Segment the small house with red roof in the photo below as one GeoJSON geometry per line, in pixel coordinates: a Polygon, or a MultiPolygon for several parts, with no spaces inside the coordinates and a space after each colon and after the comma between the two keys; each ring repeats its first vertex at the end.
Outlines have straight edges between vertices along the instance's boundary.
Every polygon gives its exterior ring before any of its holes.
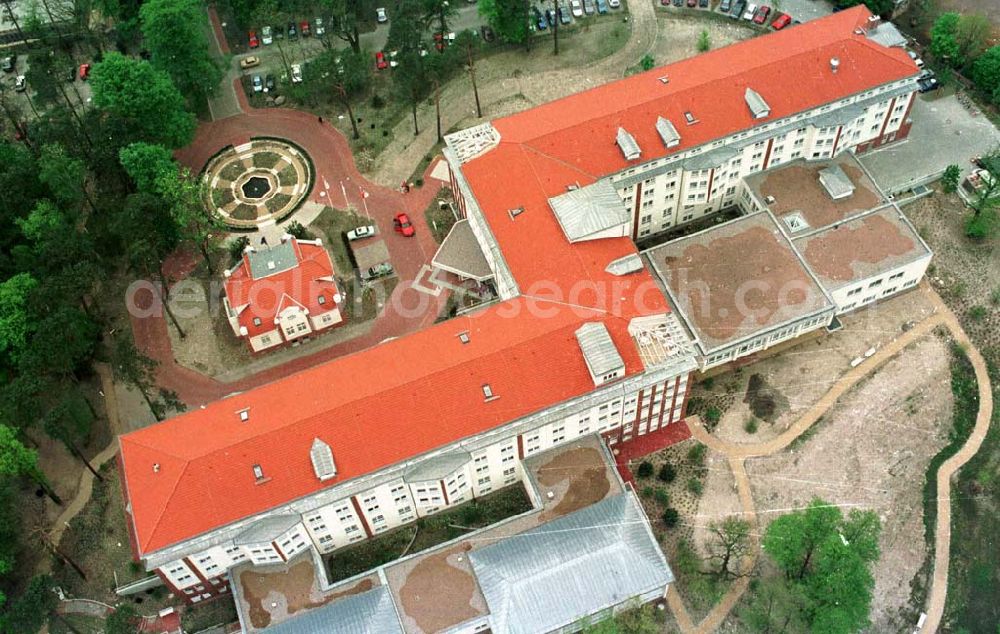
{"type": "Polygon", "coordinates": [[[300,240],[285,234],[278,245],[259,249],[248,245],[239,264],[224,272],[225,290],[224,305],[229,323],[237,337],[244,338],[252,352],[258,352],[303,339],[313,334],[344,323],[341,305],[343,297],[338,288],[331,259],[320,240],[300,240]]]}

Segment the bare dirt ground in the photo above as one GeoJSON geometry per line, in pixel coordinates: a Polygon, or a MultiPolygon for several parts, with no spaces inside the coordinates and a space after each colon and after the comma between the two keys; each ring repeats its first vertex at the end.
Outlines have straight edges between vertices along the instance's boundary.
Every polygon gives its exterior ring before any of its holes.
{"type": "Polygon", "coordinates": [[[709,536],[708,527],[712,522],[721,521],[731,516],[742,514],[739,498],[734,477],[726,457],[718,452],[710,451],[707,456],[706,465],[706,475],[704,483],[704,491],[697,503],[697,510],[690,520],[692,527],[692,543],[703,555],[707,553],[706,546],[709,536]]]}
{"type": "Polygon", "coordinates": [[[698,409],[704,419],[705,407],[717,407],[723,414],[714,433],[724,440],[741,443],[757,443],[773,438],[785,431],[800,415],[817,401],[850,367],[851,361],[873,347],[878,347],[896,337],[908,322],[917,321],[929,314],[932,308],[925,295],[916,290],[866,309],[840,317],[844,327],[840,331],[805,342],[735,370],[702,381],[693,388],[692,398],[703,399],[698,409]],[[745,425],[752,419],[757,420],[757,431],[749,434],[745,425]],[[773,411],[769,412],[768,400],[773,401],[773,411]]]}
{"type": "Polygon", "coordinates": [[[740,20],[722,20],[705,19],[698,15],[680,15],[672,10],[665,10],[658,6],[656,10],[658,20],[659,32],[652,54],[657,65],[676,62],[699,54],[697,44],[700,32],[704,29],[708,31],[712,50],[762,34],[761,30],[753,27],[740,20]]]}
{"type": "Polygon", "coordinates": [[[937,193],[906,206],[904,210],[922,235],[935,249],[934,261],[927,273],[931,283],[963,323],[963,327],[987,358],[1000,353],[1000,239],[981,243],[973,243],[963,236],[962,222],[956,222],[956,215],[963,219],[970,213],[956,195],[937,193]],[[951,274],[942,271],[963,273],[951,274]]]}
{"type": "Polygon", "coordinates": [[[844,513],[855,507],[876,510],[882,521],[881,556],[874,568],[876,586],[871,615],[874,632],[902,631],[901,613],[910,610],[911,585],[928,555],[924,537],[922,489],[929,460],[946,444],[946,430],[950,425],[952,400],[950,388],[948,344],[937,336],[928,336],[904,351],[875,374],[858,385],[786,452],[746,462],[762,531],[773,518],[805,505],[815,496],[843,506],[844,513]]]}

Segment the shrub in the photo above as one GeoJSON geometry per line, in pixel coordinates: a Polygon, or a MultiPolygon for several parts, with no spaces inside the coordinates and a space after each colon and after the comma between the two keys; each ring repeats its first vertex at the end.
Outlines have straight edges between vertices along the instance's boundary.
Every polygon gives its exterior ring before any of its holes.
{"type": "Polygon", "coordinates": [[[664,510],[661,519],[666,528],[670,529],[675,527],[679,522],[679,512],[675,509],[671,507],[664,510]]]}
{"type": "Polygon", "coordinates": [[[657,475],[657,478],[664,483],[672,483],[676,478],[676,470],[670,463],[664,463],[660,468],[657,475]]]}
{"type": "Polygon", "coordinates": [[[749,417],[744,425],[744,429],[747,433],[751,434],[755,434],[758,429],[758,420],[754,417],[749,417]]]}
{"type": "Polygon", "coordinates": [[[652,498],[655,492],[653,487],[646,485],[641,490],[641,495],[646,498],[652,498]]]}
{"type": "Polygon", "coordinates": [[[961,173],[961,168],[957,165],[953,164],[948,166],[947,166],[941,179],[942,187],[946,193],[954,193],[957,189],[961,173]]]}
{"type": "Polygon", "coordinates": [[[700,467],[704,465],[707,453],[707,446],[698,442],[690,448],[687,453],[687,459],[693,466],[700,467]]]}
{"type": "Polygon", "coordinates": [[[698,36],[697,47],[698,52],[707,52],[711,47],[711,39],[709,33],[707,29],[703,29],[698,36]]]}
{"type": "Polygon", "coordinates": [[[417,187],[422,187],[424,183],[423,179],[419,177],[415,179],[414,184],[417,187]]]}
{"type": "Polygon", "coordinates": [[[654,496],[655,501],[665,507],[669,505],[669,495],[666,490],[658,487],[655,491],[654,496]]]}
{"type": "Polygon", "coordinates": [[[704,417],[709,427],[711,428],[718,424],[721,418],[722,414],[721,410],[715,406],[711,406],[706,409],[704,417]]]}
{"type": "Polygon", "coordinates": [[[653,464],[647,460],[643,460],[638,466],[636,473],[637,476],[641,478],[647,478],[652,476],[654,471],[653,464]]]}
{"type": "Polygon", "coordinates": [[[370,102],[372,109],[379,109],[385,106],[385,100],[381,96],[376,93],[374,93],[371,98],[370,102]]]}
{"type": "Polygon", "coordinates": [[[712,389],[714,382],[714,377],[707,377],[701,381],[701,385],[706,389],[712,389]]]}
{"type": "Polygon", "coordinates": [[[967,237],[976,240],[984,240],[992,236],[998,223],[997,211],[993,209],[985,209],[981,213],[970,216],[966,223],[965,232],[967,237]]]}
{"type": "Polygon", "coordinates": [[[287,233],[300,240],[305,240],[312,239],[312,233],[298,221],[293,221],[286,228],[287,233]]]}
{"type": "Polygon", "coordinates": [[[241,259],[245,248],[250,245],[250,239],[246,236],[240,236],[228,244],[228,250],[232,262],[235,263],[241,259]]]}
{"type": "Polygon", "coordinates": [[[998,287],[992,291],[990,297],[990,301],[992,305],[996,306],[1000,305],[1000,287],[998,287]]]}
{"type": "Polygon", "coordinates": [[[686,486],[687,490],[693,494],[700,497],[702,495],[704,487],[702,482],[698,478],[692,477],[687,480],[686,486]]]}
{"type": "Polygon", "coordinates": [[[640,66],[643,71],[647,71],[652,69],[655,65],[655,60],[653,56],[648,53],[641,58],[640,62],[640,66]]]}
{"type": "Polygon", "coordinates": [[[979,305],[975,305],[970,308],[968,314],[970,318],[975,321],[980,321],[986,318],[989,311],[983,306],[979,305]]]}

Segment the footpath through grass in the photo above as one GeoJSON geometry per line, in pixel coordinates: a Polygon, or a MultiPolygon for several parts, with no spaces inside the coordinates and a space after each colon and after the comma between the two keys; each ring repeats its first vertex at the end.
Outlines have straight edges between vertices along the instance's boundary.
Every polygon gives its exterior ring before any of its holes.
{"type": "Polygon", "coordinates": [[[413,554],[433,547],[466,534],[472,529],[482,528],[530,510],[532,506],[523,485],[519,483],[502,489],[449,510],[426,517],[350,547],[335,552],[326,558],[331,583],[349,578],[400,558],[412,538],[413,544],[405,554],[413,554]],[[417,533],[414,540],[414,529],[417,533]]]}

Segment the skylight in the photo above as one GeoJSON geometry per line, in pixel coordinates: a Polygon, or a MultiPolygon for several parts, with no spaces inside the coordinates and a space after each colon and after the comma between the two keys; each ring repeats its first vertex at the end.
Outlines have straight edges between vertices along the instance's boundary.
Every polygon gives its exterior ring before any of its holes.
{"type": "Polygon", "coordinates": [[[656,128],[663,142],[668,149],[679,145],[680,141],[680,136],[674,125],[667,119],[663,117],[659,117],[656,123],[656,128]]]}
{"type": "Polygon", "coordinates": [[[684,114],[687,124],[690,125],[696,123],[698,121],[695,117],[690,111],[686,111],[684,114]]]}
{"type": "Polygon", "coordinates": [[[495,398],[495,396],[490,385],[491,384],[483,384],[482,389],[485,399],[488,400],[495,398]]]}
{"type": "Polygon", "coordinates": [[[641,154],[641,150],[639,146],[632,135],[623,128],[619,127],[617,132],[616,141],[626,160],[635,160],[639,158],[641,154]]]}
{"type": "Polygon", "coordinates": [[[337,472],[331,449],[329,445],[318,438],[315,438],[310,449],[310,457],[316,477],[321,481],[327,480],[336,476],[337,472]]]}

